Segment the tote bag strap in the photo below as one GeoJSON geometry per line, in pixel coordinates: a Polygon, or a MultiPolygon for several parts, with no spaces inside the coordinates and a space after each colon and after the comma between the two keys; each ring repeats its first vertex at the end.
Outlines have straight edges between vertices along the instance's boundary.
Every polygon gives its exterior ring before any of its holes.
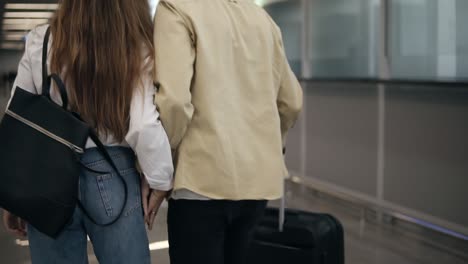
{"type": "Polygon", "coordinates": [[[50,27],[48,27],[45,34],[43,43],[42,54],[42,95],[47,97],[50,100],[52,100],[50,96],[51,80],[54,80],[55,84],[59,91],[61,97],[63,109],[67,110],[68,106],[68,96],[65,85],[60,77],[56,74],[48,75],[47,62],[48,49],[48,45],[50,37],[50,27]]]}
{"type": "MultiPolygon", "coordinates": [[[[87,210],[79,200],[78,205],[84,214],[89,218],[91,222],[97,225],[102,227],[109,226],[115,223],[119,220],[123,213],[127,204],[128,194],[128,187],[127,183],[122,175],[108,152],[106,148],[99,138],[94,129],[90,128],[89,132],[89,136],[96,146],[96,147],[101,154],[115,172],[118,177],[121,181],[123,185],[124,189],[124,202],[120,210],[118,215],[111,221],[107,223],[99,223],[91,216],[87,210]]],[[[112,172],[107,172],[94,170],[89,168],[78,160],[78,161],[82,168],[91,172],[101,174],[106,173],[110,173],[112,172]]],[[[70,112],[74,116],[80,121],[84,122],[82,118],[76,113],[70,112]]]]}
{"type": "Polygon", "coordinates": [[[44,89],[44,86],[43,88],[43,92],[42,94],[48,98],[50,100],[52,100],[50,96],[50,91],[51,83],[52,79],[55,83],[57,88],[58,88],[62,101],[62,106],[64,110],[68,111],[68,96],[65,85],[64,84],[61,78],[56,74],[50,74],[52,75],[46,77],[46,81],[47,83],[44,89]]]}
{"type": "Polygon", "coordinates": [[[44,92],[49,85],[48,84],[48,71],[47,64],[48,46],[50,35],[50,27],[48,27],[45,34],[43,42],[42,55],[42,94],[44,94],[44,92]]]}
{"type": "MultiPolygon", "coordinates": [[[[91,129],[89,135],[92,141],[96,144],[97,148],[101,154],[109,164],[123,183],[124,191],[124,202],[121,209],[119,210],[119,214],[111,221],[107,223],[99,223],[93,218],[82,204],[81,201],[78,201],[78,206],[89,219],[95,224],[99,226],[109,226],[117,222],[121,217],[125,209],[127,203],[128,193],[128,187],[126,182],[110,155],[106,149],[104,145],[100,140],[98,136],[93,129],[91,129]]],[[[88,168],[82,164],[84,168],[91,171],[96,172],[88,168]]],[[[97,173],[102,173],[101,171],[97,173]]]]}

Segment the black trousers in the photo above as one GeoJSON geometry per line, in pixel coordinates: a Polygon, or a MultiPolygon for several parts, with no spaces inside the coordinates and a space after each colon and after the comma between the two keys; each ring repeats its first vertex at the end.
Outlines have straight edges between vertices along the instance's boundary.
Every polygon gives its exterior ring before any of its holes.
{"type": "Polygon", "coordinates": [[[250,241],[252,237],[254,229],[262,216],[267,205],[267,201],[221,201],[217,200],[207,201],[183,200],[170,200],[168,214],[169,249],[171,264],[243,264],[245,261],[250,241]]]}

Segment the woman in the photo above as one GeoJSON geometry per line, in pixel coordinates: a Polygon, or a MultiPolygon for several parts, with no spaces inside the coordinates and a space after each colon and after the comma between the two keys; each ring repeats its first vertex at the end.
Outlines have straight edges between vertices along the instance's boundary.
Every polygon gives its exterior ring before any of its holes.
{"type": "MultiPolygon", "coordinates": [[[[100,263],[150,263],[150,257],[145,222],[151,227],[158,208],[172,185],[173,166],[168,138],[159,120],[159,115],[153,101],[155,90],[152,79],[154,52],[152,41],[152,21],[147,0],[62,0],[50,24],[50,46],[48,60],[49,72],[59,73],[67,86],[71,110],[78,112],[88,123],[94,126],[128,185],[128,199],[121,218],[113,225],[105,227],[94,224],[78,207],[70,223],[55,241],[30,226],[26,230],[24,221],[4,211],[4,222],[8,230],[18,235],[28,235],[33,264],[64,263],[87,263],[87,236],[91,240],[96,255],[100,263]],[[136,156],[145,178],[140,188],[140,178],[136,168],[136,156]]],[[[124,193],[121,180],[111,174],[97,174],[96,171],[112,171],[110,166],[89,141],[87,149],[81,159],[82,163],[92,170],[83,170],[80,177],[79,199],[91,216],[99,222],[108,222],[115,216],[123,203],[124,193]]],[[[20,63],[14,87],[36,87],[35,92],[40,93],[42,81],[41,72],[42,46],[47,26],[41,26],[32,31],[27,38],[25,53],[20,63]]],[[[51,98],[60,103],[59,94],[54,90],[51,98]]]]}

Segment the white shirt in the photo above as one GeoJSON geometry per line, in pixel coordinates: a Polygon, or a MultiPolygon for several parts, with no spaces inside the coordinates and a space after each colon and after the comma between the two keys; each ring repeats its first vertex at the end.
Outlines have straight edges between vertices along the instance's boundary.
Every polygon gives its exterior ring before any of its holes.
{"type": "MultiPolygon", "coordinates": [[[[143,81],[136,84],[136,85],[145,87],[137,87],[131,102],[130,113],[130,120],[129,129],[124,142],[118,142],[112,137],[105,138],[101,137],[101,141],[108,146],[122,146],[131,147],[136,154],[142,171],[146,177],[151,188],[153,189],[166,191],[172,189],[173,183],[173,174],[174,170],[169,142],[167,135],[159,119],[159,114],[154,103],[155,88],[153,83],[151,71],[143,74],[143,81]]],[[[20,87],[34,93],[41,93],[42,89],[42,53],[43,41],[48,25],[38,27],[30,32],[27,37],[25,48],[25,52],[19,64],[17,76],[13,86],[12,95],[14,94],[16,87],[20,87]]],[[[60,94],[54,89],[51,89],[51,98],[56,102],[61,104],[60,94]]],[[[90,148],[95,146],[89,139],[85,148],[90,148]]],[[[50,63],[48,59],[47,65],[50,69],[50,63]]]]}

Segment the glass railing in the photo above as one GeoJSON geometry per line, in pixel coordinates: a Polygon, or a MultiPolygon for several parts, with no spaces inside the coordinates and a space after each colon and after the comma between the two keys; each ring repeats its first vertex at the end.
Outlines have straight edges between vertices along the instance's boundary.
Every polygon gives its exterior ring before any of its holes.
{"type": "Polygon", "coordinates": [[[459,81],[389,80],[367,79],[308,79],[303,81],[305,109],[296,126],[290,134],[288,143],[287,162],[290,169],[300,180],[308,183],[308,185],[364,202],[372,206],[413,219],[439,227],[449,234],[458,234],[460,238],[468,239],[468,214],[465,209],[468,166],[468,82],[459,81]]]}

